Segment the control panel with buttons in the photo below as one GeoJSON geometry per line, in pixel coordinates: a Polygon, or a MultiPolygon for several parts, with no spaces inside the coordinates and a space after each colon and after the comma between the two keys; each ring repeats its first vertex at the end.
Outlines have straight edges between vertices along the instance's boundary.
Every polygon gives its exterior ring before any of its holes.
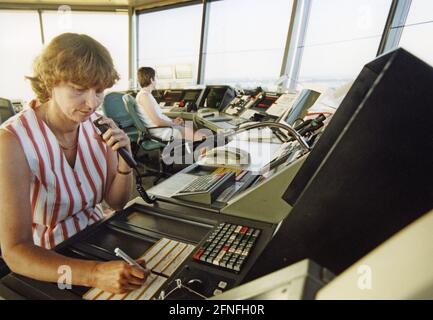
{"type": "Polygon", "coordinates": [[[222,223],[217,226],[198,250],[194,254],[193,259],[200,262],[210,264],[231,271],[240,272],[252,249],[261,231],[258,229],[245,226],[227,223],[222,223]]]}

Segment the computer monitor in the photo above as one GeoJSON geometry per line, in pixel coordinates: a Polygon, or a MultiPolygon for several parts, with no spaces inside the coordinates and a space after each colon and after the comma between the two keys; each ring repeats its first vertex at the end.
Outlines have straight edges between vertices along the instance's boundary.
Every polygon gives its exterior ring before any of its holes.
{"type": "Polygon", "coordinates": [[[301,193],[305,188],[327,153],[335,142],[349,121],[356,112],[367,95],[374,85],[375,81],[378,79],[388,63],[392,60],[395,54],[401,54],[403,49],[398,50],[382,56],[365,65],[345,97],[338,108],[320,139],[316,144],[300,170],[285,193],[284,198],[290,205],[294,206],[301,193]]]}
{"type": "Polygon", "coordinates": [[[235,90],[229,86],[207,86],[203,94],[200,99],[199,104],[199,108],[210,108],[217,109],[221,111],[233,100],[236,95],[235,90]]]}
{"type": "Polygon", "coordinates": [[[433,117],[432,100],[433,68],[403,49],[398,49],[366,65],[337,111],[327,128],[296,176],[302,184],[291,184],[283,198],[294,206],[246,279],[252,279],[306,258],[313,260],[337,274],[343,271],[394,234],[428,211],[433,207],[433,172],[431,168],[433,161],[433,127],[430,122],[433,117]]]}
{"type": "Polygon", "coordinates": [[[192,102],[196,103],[198,100],[202,91],[202,89],[187,89],[189,90],[184,90],[184,94],[183,99],[185,102],[192,102]]]}

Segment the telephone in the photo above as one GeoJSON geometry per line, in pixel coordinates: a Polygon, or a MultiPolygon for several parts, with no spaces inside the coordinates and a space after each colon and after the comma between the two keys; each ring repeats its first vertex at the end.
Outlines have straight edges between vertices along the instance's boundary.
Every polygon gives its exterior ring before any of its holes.
{"type": "MultiPolygon", "coordinates": [[[[134,159],[124,147],[122,147],[118,149],[118,151],[119,155],[123,158],[130,168],[135,169],[136,169],[137,165],[136,161],[134,159]]],[[[101,133],[101,137],[109,128],[110,127],[106,124],[102,124],[98,122],[103,119],[101,117],[93,121],[94,124],[98,129],[101,133]]]]}
{"type": "Polygon", "coordinates": [[[249,165],[250,161],[250,153],[242,149],[230,146],[224,145],[226,146],[217,147],[207,152],[208,153],[200,158],[198,162],[202,165],[212,166],[233,167],[240,167],[249,165]]]}
{"type": "MultiPolygon", "coordinates": [[[[129,153],[126,148],[122,147],[118,149],[119,155],[123,158],[130,168],[136,170],[136,188],[138,192],[145,202],[150,204],[155,202],[157,200],[153,197],[148,195],[143,187],[141,177],[138,171],[137,164],[133,157],[129,153]]],[[[106,124],[102,124],[98,121],[102,120],[102,116],[93,121],[93,123],[100,132],[102,136],[110,127],[106,124]]]]}

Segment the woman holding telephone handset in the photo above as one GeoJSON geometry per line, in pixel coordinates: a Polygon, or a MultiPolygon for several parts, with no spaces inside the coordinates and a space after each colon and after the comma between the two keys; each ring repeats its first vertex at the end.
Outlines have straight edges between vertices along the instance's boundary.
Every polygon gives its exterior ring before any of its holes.
{"type": "Polygon", "coordinates": [[[57,282],[59,277],[58,269],[62,266],[70,266],[72,284],[98,288],[115,293],[121,293],[140,288],[149,274],[149,270],[133,266],[123,261],[100,262],[68,258],[50,249],[104,217],[100,204],[104,199],[113,209],[121,209],[129,199],[133,175],[132,170],[116,151],[123,147],[130,151],[130,141],[126,134],[110,119],[104,117],[98,122],[110,127],[101,137],[92,122],[100,117],[94,113],[102,101],[104,89],[111,87],[119,78],[107,49],[98,42],[86,35],[67,33],[54,38],[34,62],[33,76],[28,78],[37,98],[30,103],[30,107],[11,118],[0,127],[0,241],[3,258],[13,272],[32,278],[44,281],[57,282]]]}

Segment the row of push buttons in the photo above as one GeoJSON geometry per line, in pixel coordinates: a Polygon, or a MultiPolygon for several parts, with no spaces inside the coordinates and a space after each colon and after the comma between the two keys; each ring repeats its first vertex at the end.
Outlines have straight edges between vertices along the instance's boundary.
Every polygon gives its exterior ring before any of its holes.
{"type": "Polygon", "coordinates": [[[199,176],[196,178],[182,190],[178,192],[181,193],[188,193],[201,192],[205,192],[211,189],[217,182],[223,178],[226,174],[210,174],[208,175],[199,176]]]}
{"type": "Polygon", "coordinates": [[[205,242],[196,252],[193,257],[195,260],[215,265],[223,268],[240,272],[242,267],[250,253],[260,233],[259,229],[252,228],[244,226],[226,223],[222,223],[218,225],[205,242]]]}

